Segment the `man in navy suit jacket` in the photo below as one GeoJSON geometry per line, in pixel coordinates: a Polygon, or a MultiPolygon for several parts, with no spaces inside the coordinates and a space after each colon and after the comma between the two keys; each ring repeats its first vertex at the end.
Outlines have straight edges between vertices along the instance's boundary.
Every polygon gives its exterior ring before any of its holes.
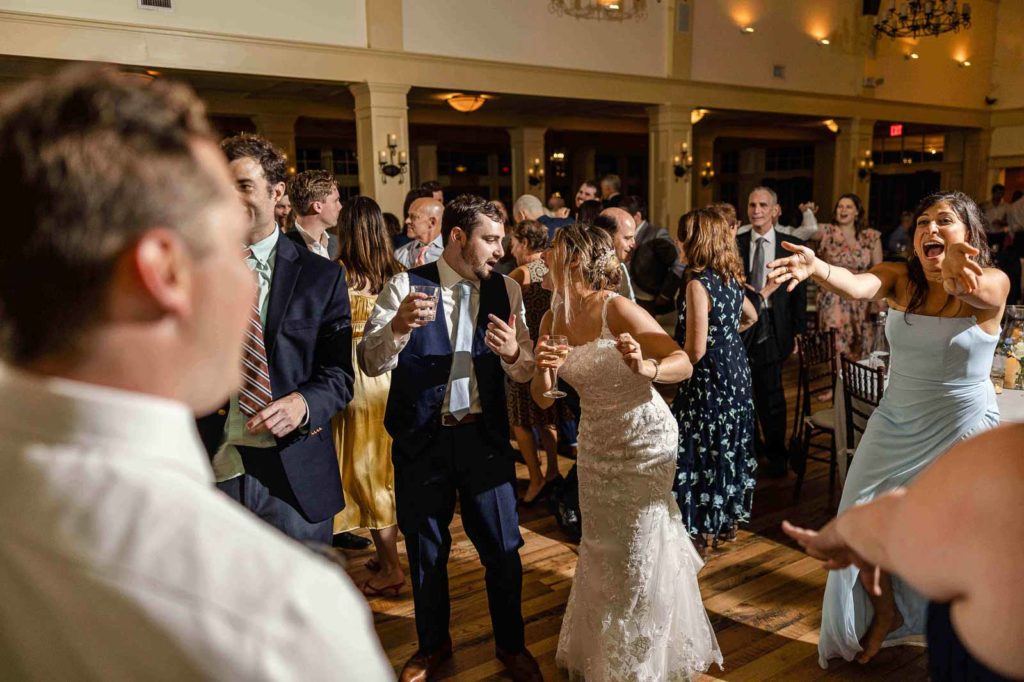
{"type": "Polygon", "coordinates": [[[284,191],[285,159],[266,139],[245,133],[222,142],[242,203],[249,215],[251,226],[246,245],[247,263],[259,281],[259,308],[273,400],[249,419],[240,411],[237,396],[215,413],[197,421],[201,436],[211,457],[218,487],[268,522],[297,540],[331,543],[332,516],[345,507],[330,423],[332,417],[346,406],[352,396],[351,329],[347,286],[342,268],[283,237],[274,220],[274,206],[284,191]]]}

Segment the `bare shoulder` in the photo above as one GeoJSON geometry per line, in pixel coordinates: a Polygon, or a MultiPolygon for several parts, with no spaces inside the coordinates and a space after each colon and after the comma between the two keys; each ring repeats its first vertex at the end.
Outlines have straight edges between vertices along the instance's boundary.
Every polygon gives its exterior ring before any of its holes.
{"type": "Polygon", "coordinates": [[[508,275],[508,278],[516,282],[521,286],[530,283],[530,273],[528,267],[524,265],[516,268],[508,275]]]}
{"type": "Polygon", "coordinates": [[[654,328],[661,329],[649,313],[625,296],[613,296],[608,303],[607,319],[609,330],[615,334],[628,333],[635,335],[641,332],[649,332],[654,328]]]}

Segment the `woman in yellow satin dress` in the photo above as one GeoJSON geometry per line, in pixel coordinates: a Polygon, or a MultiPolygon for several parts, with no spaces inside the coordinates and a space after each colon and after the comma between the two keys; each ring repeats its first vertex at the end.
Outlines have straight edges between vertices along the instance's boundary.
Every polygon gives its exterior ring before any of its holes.
{"type": "Polygon", "coordinates": [[[391,456],[392,441],[383,424],[390,383],[390,373],[377,377],[368,377],[360,371],[354,354],[365,324],[386,281],[404,268],[393,258],[390,239],[380,207],[372,198],[358,196],[345,201],[339,221],[339,263],[345,267],[351,308],[353,366],[355,373],[354,397],[343,412],[336,415],[333,421],[335,443],[338,455],[346,506],[334,519],[334,534],[368,527],[375,545],[377,559],[366,564],[378,573],[361,587],[366,596],[396,596],[406,581],[398,556],[393,466],[391,456]]]}

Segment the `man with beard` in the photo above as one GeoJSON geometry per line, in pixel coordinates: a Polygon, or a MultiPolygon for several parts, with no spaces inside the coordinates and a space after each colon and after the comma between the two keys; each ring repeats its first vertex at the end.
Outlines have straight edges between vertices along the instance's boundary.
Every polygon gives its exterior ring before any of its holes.
{"type": "Polygon", "coordinates": [[[463,194],[444,209],[442,226],[443,252],[440,260],[394,276],[381,292],[358,349],[359,364],[370,377],[393,372],[384,425],[394,440],[393,449],[398,524],[406,539],[413,588],[419,649],[404,666],[401,681],[427,680],[452,654],[447,568],[451,537],[448,527],[459,499],[463,524],[486,569],[486,586],[497,654],[516,680],[540,680],[539,668],[525,646],[521,605],[522,575],[513,454],[510,447],[503,374],[523,383],[532,375],[534,362],[521,291],[512,279],[492,273],[503,254],[504,229],[498,207],[482,198],[463,194]],[[435,299],[410,287],[432,287],[435,299]]]}

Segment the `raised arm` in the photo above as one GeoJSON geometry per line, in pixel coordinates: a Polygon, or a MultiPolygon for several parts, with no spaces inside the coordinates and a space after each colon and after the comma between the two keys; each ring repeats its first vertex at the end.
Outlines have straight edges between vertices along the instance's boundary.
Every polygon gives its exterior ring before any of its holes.
{"type": "Polygon", "coordinates": [[[781,246],[795,255],[773,261],[768,264],[770,281],[786,285],[788,291],[793,291],[799,283],[811,277],[821,287],[848,299],[857,300],[881,300],[889,296],[898,280],[900,264],[881,263],[865,273],[857,274],[839,266],[829,264],[817,258],[813,251],[808,247],[783,241],[781,246]]]}
{"type": "Polygon", "coordinates": [[[618,337],[617,347],[630,369],[636,373],[661,383],[674,383],[688,379],[692,375],[693,369],[690,358],[679,346],[643,308],[619,295],[608,303],[608,326],[611,332],[618,337]]]}
{"type": "Polygon", "coordinates": [[[949,294],[955,296],[976,309],[983,310],[1001,309],[1006,302],[1010,284],[1009,280],[1005,273],[995,268],[984,268],[971,259],[979,254],[978,250],[964,242],[956,242],[948,245],[943,259],[941,276],[944,289],[949,294]]]}

